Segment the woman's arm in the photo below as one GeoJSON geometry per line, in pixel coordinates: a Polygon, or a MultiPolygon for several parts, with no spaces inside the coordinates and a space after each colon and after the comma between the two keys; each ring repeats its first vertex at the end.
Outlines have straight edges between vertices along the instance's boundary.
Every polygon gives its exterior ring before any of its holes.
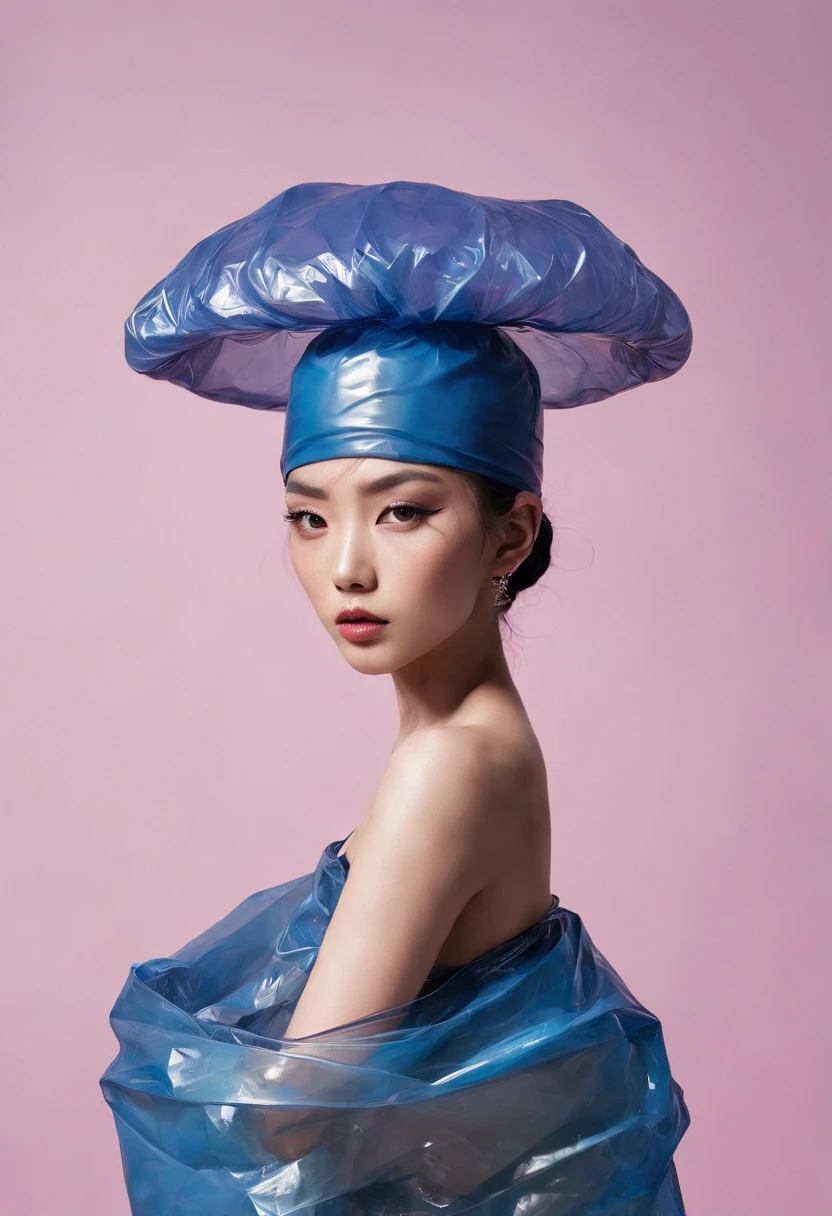
{"type": "Polygon", "coordinates": [[[360,831],[361,844],[329,924],[312,971],[285,1033],[291,1038],[311,1035],[410,1001],[417,995],[463,907],[483,886],[485,875],[483,828],[489,813],[489,765],[482,734],[470,727],[445,727],[413,736],[393,754],[360,831]]]}
{"type": "MultiPolygon", "coordinates": [[[[445,727],[412,737],[393,754],[360,831],[360,847],[327,928],[317,958],[283,1038],[277,1066],[288,1081],[297,1072],[296,1085],[304,1085],[304,1055],[361,1065],[373,1050],[364,1044],[351,1049],[349,1029],[331,1040],[302,1041],[309,1036],[411,1001],[419,992],[445,940],[464,906],[483,886],[488,874],[488,820],[506,792],[495,778],[494,757],[479,731],[466,727],[445,727]]],[[[314,1095],[310,1095],[309,1123],[298,1119],[298,1111],[262,1111],[262,1134],[270,1150],[285,1161],[301,1158],[330,1137],[329,1120],[314,1113],[314,1095]]],[[[394,1029],[404,1015],[401,1011],[373,1023],[373,1033],[394,1029]]]]}

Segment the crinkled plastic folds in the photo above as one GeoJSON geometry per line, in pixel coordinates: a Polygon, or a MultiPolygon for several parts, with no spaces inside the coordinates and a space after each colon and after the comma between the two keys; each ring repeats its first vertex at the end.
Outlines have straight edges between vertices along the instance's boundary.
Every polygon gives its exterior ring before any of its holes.
{"type": "Polygon", "coordinates": [[[565,200],[521,201],[474,195],[426,183],[399,181],[381,184],[305,183],[287,189],[250,214],[204,238],[140,301],[126,322],[125,354],[133,370],[180,385],[207,398],[264,409],[286,409],[292,372],[310,339],[325,328],[365,319],[400,327],[443,322],[471,322],[504,327],[534,363],[540,377],[543,406],[564,408],[589,403],[674,373],[687,360],[693,339],[688,313],[672,290],[642,263],[633,250],[584,208],[565,200]]]}
{"type": "Polygon", "coordinates": [[[579,916],[553,900],[549,912],[529,929],[462,967],[435,967],[415,1000],[306,1038],[283,1037],[348,874],[338,840],[326,846],[314,872],[249,896],[219,922],[170,956],[133,965],[110,1016],[120,1050],[100,1080],[115,1120],[133,1216],[415,1216],[420,1214],[514,1216],[678,1216],[684,1212],[673,1154],[690,1121],[682,1090],[671,1075],[660,1023],[632,994],[589,937],[579,916]]]}

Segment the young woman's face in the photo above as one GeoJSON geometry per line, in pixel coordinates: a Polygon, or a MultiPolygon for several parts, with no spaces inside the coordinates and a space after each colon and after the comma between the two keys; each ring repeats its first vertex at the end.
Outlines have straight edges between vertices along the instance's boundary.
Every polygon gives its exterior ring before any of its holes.
{"type": "Polygon", "coordinates": [[[461,473],[447,467],[373,458],[337,458],[311,463],[291,471],[285,486],[290,533],[289,549],[294,569],[319,618],[349,663],[357,670],[373,675],[392,672],[440,646],[477,614],[492,611],[495,591],[491,575],[513,568],[512,559],[494,560],[500,539],[484,535],[469,486],[461,473]],[[383,619],[383,625],[338,624],[338,615],[355,608],[383,619]]]}

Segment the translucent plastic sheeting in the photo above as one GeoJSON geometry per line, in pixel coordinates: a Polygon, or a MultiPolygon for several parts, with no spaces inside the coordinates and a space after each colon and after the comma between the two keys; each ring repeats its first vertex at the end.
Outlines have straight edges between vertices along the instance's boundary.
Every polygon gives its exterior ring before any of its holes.
{"type": "Polygon", "coordinates": [[[251,213],[204,238],[141,299],[126,323],[126,356],[131,368],[155,378],[166,379],[208,398],[269,410],[287,406],[292,372],[312,335],[333,326],[365,320],[406,327],[437,322],[470,322],[505,327],[537,366],[544,405],[570,408],[673,374],[687,360],[692,340],[689,316],[673,291],[641,262],[633,250],[583,207],[564,200],[522,201],[478,196],[426,183],[398,181],[384,184],[303,183],[287,189],[251,213]]]}
{"type": "Polygon", "coordinates": [[[338,840],[326,846],[314,872],[252,895],[211,928],[170,956],[133,965],[110,1016],[120,1050],[100,1081],[115,1118],[133,1216],[413,1216],[430,1213],[529,1216],[680,1216],[684,1210],[672,1155],[690,1121],[682,1090],[671,1076],[660,1022],[631,993],[590,939],[579,916],[553,900],[549,912],[531,928],[460,968],[434,967],[418,997],[406,1004],[301,1040],[283,1037],[349,870],[338,840]]]}

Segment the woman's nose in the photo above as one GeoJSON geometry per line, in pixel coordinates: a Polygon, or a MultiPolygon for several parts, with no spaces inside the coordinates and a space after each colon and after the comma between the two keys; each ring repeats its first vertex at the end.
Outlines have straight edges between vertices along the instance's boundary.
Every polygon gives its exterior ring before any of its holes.
{"type": "Polygon", "coordinates": [[[366,545],[361,543],[361,538],[352,533],[345,538],[338,551],[333,572],[334,581],[339,590],[348,591],[360,589],[364,590],[371,589],[375,583],[375,571],[366,545]]]}

